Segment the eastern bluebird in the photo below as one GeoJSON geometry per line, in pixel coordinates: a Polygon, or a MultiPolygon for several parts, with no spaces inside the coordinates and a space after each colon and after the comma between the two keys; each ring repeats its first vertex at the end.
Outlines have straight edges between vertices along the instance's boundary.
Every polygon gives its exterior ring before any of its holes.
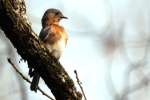
{"type": "MultiPolygon", "coordinates": [[[[67,34],[64,29],[62,25],[61,27],[59,24],[60,20],[64,18],[65,19],[67,19],[67,17],[66,17],[62,14],[60,10],[52,8],[50,9],[48,9],[44,14],[41,21],[42,23],[42,27],[41,31],[39,35],[39,38],[43,41],[45,45],[48,49],[49,51],[52,55],[53,56],[54,56],[58,61],[65,48],[67,41],[68,37],[67,34]]],[[[35,70],[34,73],[33,78],[30,89],[36,92],[37,90],[37,88],[39,81],[40,76],[39,75],[35,70]]]]}

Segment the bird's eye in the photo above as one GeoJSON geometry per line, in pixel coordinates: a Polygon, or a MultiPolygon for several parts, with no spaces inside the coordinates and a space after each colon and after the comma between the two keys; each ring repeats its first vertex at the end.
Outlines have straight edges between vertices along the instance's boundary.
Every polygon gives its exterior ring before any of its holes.
{"type": "Polygon", "coordinates": [[[58,15],[59,13],[60,12],[56,12],[55,15],[58,15]]]}

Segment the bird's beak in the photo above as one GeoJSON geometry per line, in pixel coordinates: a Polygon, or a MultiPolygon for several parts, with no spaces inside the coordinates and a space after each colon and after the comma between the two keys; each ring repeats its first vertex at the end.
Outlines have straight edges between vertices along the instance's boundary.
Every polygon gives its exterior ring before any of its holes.
{"type": "Polygon", "coordinates": [[[64,16],[60,17],[63,19],[68,19],[68,17],[64,16]]]}

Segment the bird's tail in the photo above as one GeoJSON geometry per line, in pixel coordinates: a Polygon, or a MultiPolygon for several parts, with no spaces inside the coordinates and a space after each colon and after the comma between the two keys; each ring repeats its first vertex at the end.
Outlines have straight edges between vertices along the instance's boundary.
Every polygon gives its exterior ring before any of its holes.
{"type": "Polygon", "coordinates": [[[35,75],[33,77],[30,88],[31,90],[37,92],[38,85],[39,83],[40,75],[37,73],[35,73],[35,75]]]}

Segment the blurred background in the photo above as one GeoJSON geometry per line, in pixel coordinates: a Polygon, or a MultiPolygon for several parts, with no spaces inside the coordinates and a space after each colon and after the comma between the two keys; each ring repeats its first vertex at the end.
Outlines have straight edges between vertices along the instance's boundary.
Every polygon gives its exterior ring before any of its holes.
{"type": "MultiPolygon", "coordinates": [[[[150,84],[149,86],[150,78],[150,61],[149,63],[150,56],[150,52],[149,48],[150,44],[150,0],[25,0],[27,9],[27,14],[30,21],[33,29],[35,33],[39,34],[41,27],[41,20],[42,16],[46,9],[51,8],[56,8],[61,10],[69,19],[61,21],[61,25],[63,25],[68,33],[69,39],[67,46],[63,55],[60,60],[63,65],[71,77],[74,81],[76,83],[75,75],[73,71],[76,70],[78,71],[79,77],[82,82],[83,87],[88,100],[149,100],[150,96],[150,84]]],[[[7,57],[11,57],[13,61],[17,66],[18,69],[28,78],[28,70],[26,62],[20,61],[20,56],[16,53],[16,49],[12,46],[9,40],[4,35],[3,31],[0,31],[0,100],[49,100],[39,92],[35,93],[30,91],[29,84],[24,81],[14,70],[7,62],[7,57]]],[[[51,92],[48,90],[41,78],[40,85],[48,94],[52,96],[51,92]]],[[[80,90],[77,84],[76,85],[79,91],[80,90]]]]}

